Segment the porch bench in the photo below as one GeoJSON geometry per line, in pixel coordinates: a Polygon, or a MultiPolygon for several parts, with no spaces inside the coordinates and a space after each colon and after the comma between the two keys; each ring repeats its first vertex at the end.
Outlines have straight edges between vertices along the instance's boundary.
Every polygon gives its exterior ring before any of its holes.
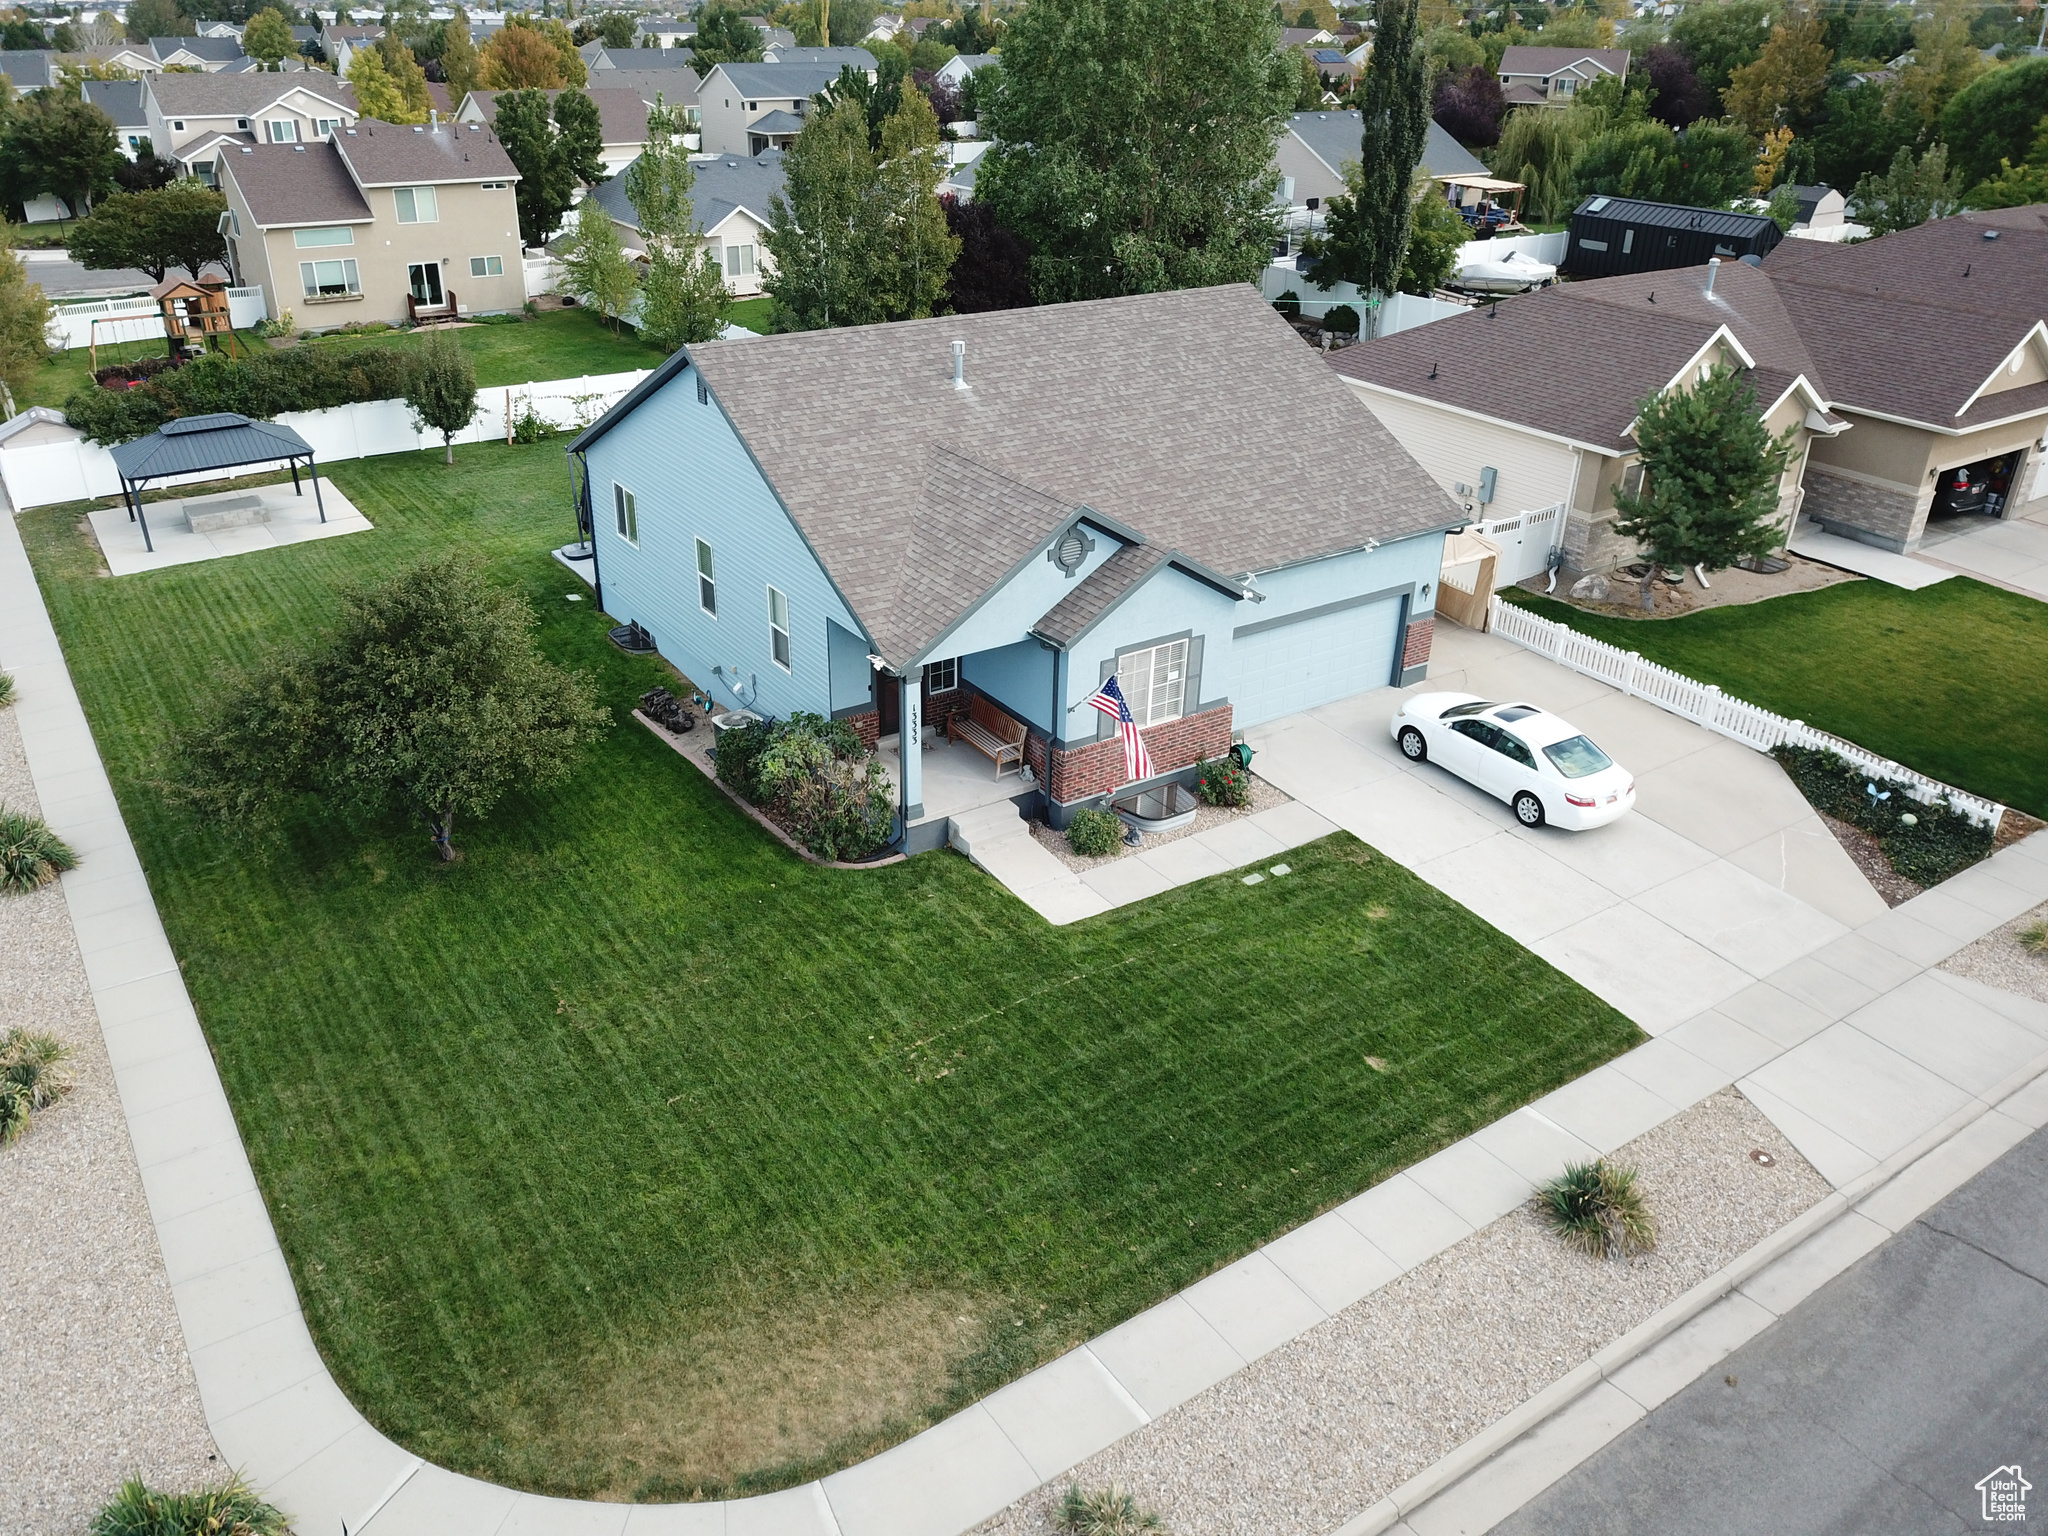
{"type": "Polygon", "coordinates": [[[1002,776],[1005,763],[1014,764],[1021,773],[1027,732],[1025,725],[977,694],[973,699],[968,713],[952,715],[948,722],[948,738],[964,741],[993,760],[998,778],[1002,776]]]}

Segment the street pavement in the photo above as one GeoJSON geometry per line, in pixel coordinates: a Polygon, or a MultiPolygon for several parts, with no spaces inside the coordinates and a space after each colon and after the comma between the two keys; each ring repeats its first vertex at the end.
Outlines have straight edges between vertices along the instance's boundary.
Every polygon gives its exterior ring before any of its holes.
{"type": "MultiPolygon", "coordinates": [[[[149,291],[154,282],[147,272],[130,269],[94,270],[83,267],[61,250],[31,250],[22,252],[30,279],[39,285],[50,298],[102,297],[149,291]]],[[[226,276],[225,268],[209,263],[208,271],[226,276]]]]}
{"type": "Polygon", "coordinates": [[[2031,1525],[2048,1515],[2048,1131],[2038,1132],[1496,1527],[1493,1536],[1691,1536],[1893,1536],[2024,1528],[2018,1521],[1986,1521],[1980,1480],[2017,1467],[2031,1525]]]}

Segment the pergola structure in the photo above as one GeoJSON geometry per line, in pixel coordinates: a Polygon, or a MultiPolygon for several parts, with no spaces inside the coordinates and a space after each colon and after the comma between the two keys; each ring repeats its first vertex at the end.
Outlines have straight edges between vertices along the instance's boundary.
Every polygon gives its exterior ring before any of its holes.
{"type": "Polygon", "coordinates": [[[120,444],[111,449],[131,519],[140,524],[147,550],[154,551],[141,499],[141,491],[148,482],[177,476],[285,461],[290,463],[295,494],[303,495],[298,461],[304,458],[322,524],[326,522],[312,447],[293,428],[232,413],[215,413],[169,420],[148,436],[120,444]]]}

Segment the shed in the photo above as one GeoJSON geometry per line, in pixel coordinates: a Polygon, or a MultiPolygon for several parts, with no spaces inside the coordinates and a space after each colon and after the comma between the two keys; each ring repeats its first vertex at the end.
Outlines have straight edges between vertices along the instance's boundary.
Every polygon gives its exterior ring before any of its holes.
{"type": "Polygon", "coordinates": [[[1602,277],[1704,264],[1711,258],[1764,257],[1782,241],[1783,235],[1771,217],[1609,196],[1586,198],[1571,215],[1563,272],[1575,278],[1602,277]]]}
{"type": "Polygon", "coordinates": [[[305,459],[321,522],[326,522],[311,445],[294,429],[273,422],[253,420],[240,414],[224,412],[173,419],[147,436],[116,445],[111,450],[131,519],[140,523],[147,550],[154,550],[140,494],[147,481],[265,463],[290,462],[295,494],[301,494],[298,460],[305,459]]]}

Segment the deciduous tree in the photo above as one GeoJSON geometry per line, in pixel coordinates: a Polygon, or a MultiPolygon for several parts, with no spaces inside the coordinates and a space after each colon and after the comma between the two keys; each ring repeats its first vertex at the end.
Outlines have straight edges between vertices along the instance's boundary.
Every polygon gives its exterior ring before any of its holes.
{"type": "Polygon", "coordinates": [[[0,247],[0,385],[7,393],[5,404],[9,418],[16,414],[16,402],[24,395],[49,353],[47,332],[53,312],[41,286],[30,279],[24,262],[13,252],[0,247]]]}
{"type": "Polygon", "coordinates": [[[1946,145],[1936,144],[1916,158],[1909,146],[1898,149],[1886,173],[1865,175],[1857,184],[1852,200],[1857,220],[1879,235],[1917,226],[1931,219],[1948,217],[1961,210],[1963,188],[1960,179],[1949,172],[1946,145]]]}
{"type": "Polygon", "coordinates": [[[1312,250],[1320,259],[1310,279],[1325,290],[1340,280],[1354,283],[1366,294],[1395,292],[1411,233],[1414,208],[1412,181],[1424,147],[1428,123],[1427,64],[1416,45],[1416,0],[1374,0],[1375,38],[1357,97],[1364,127],[1357,171],[1347,175],[1346,193],[1332,199],[1326,217],[1326,232],[1312,250]]]}
{"type": "Polygon", "coordinates": [[[1687,4],[1670,28],[1671,40],[1690,60],[1700,84],[1716,96],[1727,87],[1735,71],[1759,56],[1767,40],[1773,13],[1772,0],[1696,0],[1687,4]]]}
{"type": "Polygon", "coordinates": [[[388,32],[376,42],[375,47],[393,87],[404,100],[406,116],[392,120],[410,124],[427,122],[433,105],[424,72],[417,62],[409,46],[394,33],[388,32]]]}
{"type": "Polygon", "coordinates": [[[559,54],[544,36],[531,27],[516,27],[508,23],[491,36],[480,53],[482,82],[485,88],[499,90],[537,89],[544,90],[562,89],[567,83],[559,54]]]}
{"type": "Polygon", "coordinates": [[[425,822],[438,856],[453,861],[456,816],[484,817],[512,790],[546,788],[568,776],[582,747],[610,722],[587,678],[547,662],[534,642],[535,616],[519,597],[486,581],[475,565],[442,555],[377,586],[346,593],[338,626],[323,643],[276,657],[229,685],[181,745],[181,786],[205,811],[230,822],[261,821],[310,796],[356,820],[401,809],[425,822]]]}
{"type": "Polygon", "coordinates": [[[1897,82],[1893,111],[1915,118],[1922,126],[1934,125],[1950,101],[1989,68],[1971,35],[1973,0],[1935,0],[1929,13],[1916,20],[1913,37],[1913,61],[1903,70],[1897,82]]]}
{"type": "Polygon", "coordinates": [[[927,317],[936,311],[945,293],[949,272],[959,250],[959,240],[951,232],[936,190],[945,168],[938,120],[927,98],[907,80],[900,86],[898,105],[883,123],[876,181],[881,227],[877,252],[882,258],[875,275],[886,319],[896,320],[927,317]]]}
{"type": "Polygon", "coordinates": [[[80,221],[69,239],[72,257],[90,270],[140,269],[160,284],[172,267],[182,267],[195,281],[206,263],[225,259],[225,243],[217,225],[228,204],[223,194],[187,178],[148,192],[116,192],[103,199],[91,215],[80,221]]]}
{"type": "Polygon", "coordinates": [[[1024,240],[999,224],[985,201],[963,202],[949,193],[940,199],[950,230],[961,243],[949,275],[942,312],[974,313],[1031,306],[1033,302],[1030,285],[1030,251],[1024,240]]]}
{"type": "Polygon", "coordinates": [[[444,40],[440,59],[442,74],[451,98],[458,108],[469,93],[482,87],[482,64],[480,55],[471,38],[468,17],[459,6],[444,27],[444,40]]]}
{"type": "Polygon", "coordinates": [[[869,274],[874,264],[874,212],[870,197],[875,172],[865,113],[858,102],[847,96],[813,112],[785,157],[785,190],[771,201],[770,225],[764,236],[777,268],[764,285],[772,297],[776,329],[793,331],[863,323],[880,319],[869,274]]]}
{"type": "Polygon", "coordinates": [[[1410,237],[1397,283],[1398,291],[1425,296],[1445,284],[1456,269],[1458,251],[1471,235],[1463,215],[1447,200],[1443,187],[1425,174],[1417,177],[1414,189],[1410,237]]]}
{"type": "Polygon", "coordinates": [[[1790,16],[1775,26],[1757,59],[1735,70],[1722,94],[1728,113],[1758,138],[1779,126],[1804,127],[1825,95],[1833,56],[1825,42],[1822,24],[1816,15],[1790,16]]]}
{"type": "Polygon", "coordinates": [[[1701,84],[1690,60],[1682,49],[1667,43],[1657,43],[1647,49],[1637,67],[1643,71],[1653,93],[1649,108],[1651,115],[1675,129],[1682,129],[1698,119],[1715,115],[1717,107],[1714,95],[1701,84]]]}
{"type": "Polygon", "coordinates": [[[493,125],[501,144],[521,174],[514,186],[522,243],[529,248],[543,247],[559,226],[574,197],[575,179],[558,152],[548,97],[538,89],[510,90],[497,98],[493,125]]]}
{"type": "Polygon", "coordinates": [[[620,11],[611,11],[598,18],[596,25],[597,37],[608,49],[625,50],[633,47],[635,38],[635,23],[632,14],[620,11]]]}
{"type": "Polygon", "coordinates": [[[251,17],[245,28],[242,43],[244,53],[263,62],[267,67],[275,69],[282,59],[296,56],[298,51],[289,21],[274,8],[266,8],[251,17]]]}
{"type": "Polygon", "coordinates": [[[697,30],[692,43],[691,67],[702,76],[719,63],[761,61],[765,39],[760,29],[746,20],[738,9],[720,0],[713,0],[698,17],[697,30]]]}
{"type": "Polygon", "coordinates": [[[599,109],[591,97],[581,89],[564,89],[553,101],[552,116],[556,129],[555,151],[568,175],[587,185],[594,185],[610,178],[602,160],[603,132],[599,109]]]}
{"type": "Polygon", "coordinates": [[[438,330],[428,333],[425,343],[415,355],[407,377],[405,399],[412,412],[415,431],[435,430],[442,435],[447,464],[453,465],[452,436],[467,427],[476,415],[477,386],[472,359],[449,331],[438,330]]]}
{"type": "Polygon", "coordinates": [[[1489,148],[1498,142],[1507,107],[1497,75],[1476,63],[1463,72],[1445,75],[1437,84],[1433,112],[1434,120],[1461,144],[1470,149],[1489,148]]]}
{"type": "Polygon", "coordinates": [[[2029,58],[1988,73],[1957,94],[1942,111],[1939,131],[1957,171],[1968,180],[1979,181],[1996,174],[2001,160],[2026,163],[2033,142],[2048,114],[2048,57],[2029,58]]]}
{"type": "Polygon", "coordinates": [[[580,203],[573,231],[559,253],[566,286],[615,327],[629,307],[637,289],[637,276],[629,259],[625,256],[616,225],[596,197],[587,197],[580,203]]]}
{"type": "Polygon", "coordinates": [[[985,132],[995,142],[980,163],[976,196],[988,200],[999,222],[1031,243],[1034,293],[1042,303],[1254,279],[1267,260],[1274,231],[1272,154],[1295,94],[1295,69],[1278,48],[1273,13],[1259,0],[1034,0],[1005,29],[999,88],[976,91],[985,132]]]}
{"type": "Polygon", "coordinates": [[[116,170],[123,160],[111,118],[99,108],[63,91],[45,89],[34,92],[12,109],[0,131],[0,193],[9,202],[23,202],[46,193],[62,198],[75,213],[83,213],[116,185],[116,170]]]}
{"type": "Polygon", "coordinates": [[[679,110],[672,112],[659,103],[648,115],[647,141],[641,153],[621,176],[625,192],[634,208],[649,259],[642,283],[639,329],[643,337],[666,350],[716,338],[724,329],[732,298],[704,245],[693,201],[694,171],[680,139],[685,127],[679,110]]]}
{"type": "MultiPolygon", "coordinates": [[[[414,121],[413,110],[400,84],[392,78],[379,51],[374,48],[354,49],[346,76],[354,88],[358,106],[364,117],[395,124],[407,124],[414,121]]],[[[416,120],[424,122],[426,114],[422,111],[416,120]]]]}
{"type": "MultiPolygon", "coordinates": [[[[146,45],[152,37],[191,36],[197,31],[194,22],[182,13],[175,0],[133,0],[128,9],[125,32],[128,41],[146,45]]],[[[34,44],[8,40],[6,47],[45,47],[49,45],[39,39],[34,44]]]]}

